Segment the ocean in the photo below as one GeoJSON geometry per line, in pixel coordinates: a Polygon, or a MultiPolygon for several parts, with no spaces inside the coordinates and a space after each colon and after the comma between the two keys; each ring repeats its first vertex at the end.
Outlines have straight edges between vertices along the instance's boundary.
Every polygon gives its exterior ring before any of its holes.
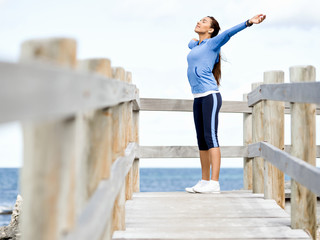
{"type": "MultiPolygon", "coordinates": [[[[184,191],[185,187],[190,187],[196,184],[201,178],[201,168],[140,168],[140,192],[156,192],[179,191],[184,191]]],[[[17,195],[20,194],[19,184],[19,172],[20,168],[0,168],[0,212],[10,209],[12,209],[15,203],[17,195]]],[[[238,190],[243,188],[243,168],[221,168],[219,177],[220,187],[221,191],[232,190],[238,190]]],[[[11,215],[0,215],[0,226],[4,226],[9,224],[11,219],[11,215]]],[[[290,180],[289,176],[285,175],[285,181],[290,180]]]]}
{"type": "MultiPolygon", "coordinates": [[[[14,206],[18,193],[20,194],[19,183],[19,172],[20,168],[0,168],[0,212],[3,212],[10,209],[12,210],[14,206]]],[[[11,215],[5,214],[7,215],[1,215],[0,213],[0,226],[8,225],[9,224],[11,219],[11,215]]]]}

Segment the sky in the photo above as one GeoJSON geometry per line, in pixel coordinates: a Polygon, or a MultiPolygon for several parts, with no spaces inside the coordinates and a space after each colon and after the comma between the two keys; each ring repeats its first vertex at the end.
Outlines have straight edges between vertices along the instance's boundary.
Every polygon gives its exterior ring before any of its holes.
{"type": "MultiPolygon", "coordinates": [[[[242,101],[244,93],[251,92],[251,83],[263,81],[263,72],[281,69],[285,75],[285,82],[289,82],[289,67],[299,65],[313,65],[318,72],[320,65],[320,50],[319,46],[320,32],[320,2],[316,0],[277,0],[231,0],[221,1],[203,0],[198,2],[186,0],[126,0],[110,1],[92,0],[88,1],[74,0],[63,1],[27,0],[0,0],[0,61],[18,62],[21,43],[26,40],[39,38],[64,37],[77,39],[77,59],[96,58],[109,58],[113,67],[121,66],[132,73],[133,82],[140,89],[140,98],[158,98],[193,99],[187,77],[187,56],[189,52],[188,43],[193,38],[198,38],[198,34],[193,31],[197,21],[206,16],[214,16],[220,24],[221,29],[220,33],[260,13],[267,14],[263,23],[244,29],[231,38],[227,44],[222,47],[221,51],[223,58],[220,90],[223,101],[232,100],[242,101]]],[[[145,146],[197,146],[196,135],[192,112],[142,112],[140,114],[140,145],[145,146]]],[[[23,165],[22,153],[23,146],[20,122],[10,122],[0,125],[0,167],[19,167],[23,165]]],[[[219,113],[218,135],[220,146],[228,146],[243,145],[242,132],[242,114],[228,113],[219,113]]],[[[200,167],[199,158],[183,159],[140,159],[140,167],[200,167]]],[[[222,158],[220,167],[243,167],[242,158],[222,158]]],[[[285,144],[290,146],[290,116],[285,116],[285,144]]],[[[320,145],[319,128],[318,127],[316,143],[320,145]]],[[[319,127],[319,116],[315,124],[319,127]]],[[[320,166],[319,158],[316,166],[320,166]]]]}

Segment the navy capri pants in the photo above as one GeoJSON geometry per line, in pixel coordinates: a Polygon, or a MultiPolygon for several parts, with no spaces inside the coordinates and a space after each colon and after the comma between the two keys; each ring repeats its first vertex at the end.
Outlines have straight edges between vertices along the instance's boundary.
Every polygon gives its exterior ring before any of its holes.
{"type": "Polygon", "coordinates": [[[207,150],[215,147],[219,147],[218,136],[217,137],[218,129],[218,115],[222,104],[222,100],[220,92],[215,92],[217,93],[212,93],[206,96],[194,98],[193,107],[193,112],[194,120],[197,136],[199,150],[207,150]]]}

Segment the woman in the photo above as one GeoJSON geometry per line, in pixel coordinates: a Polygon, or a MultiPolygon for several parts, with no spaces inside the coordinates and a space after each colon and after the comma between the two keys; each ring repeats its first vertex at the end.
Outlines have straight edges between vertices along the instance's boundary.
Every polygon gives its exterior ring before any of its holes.
{"type": "Polygon", "coordinates": [[[197,137],[198,146],[200,153],[200,159],[202,171],[202,178],[195,186],[184,189],[188,192],[205,193],[220,193],[219,175],[220,169],[221,156],[217,134],[218,130],[218,114],[222,103],[222,99],[219,90],[221,73],[220,56],[220,49],[224,44],[228,42],[230,38],[238,32],[252,25],[261,23],[267,15],[259,14],[250,19],[227,30],[218,35],[220,29],[219,24],[213,17],[209,16],[202,18],[197,24],[194,31],[199,34],[199,40],[193,39],[189,42],[188,46],[191,50],[187,57],[188,65],[188,69],[187,73],[192,92],[194,96],[193,109],[193,113],[197,137]],[[210,180],[210,165],[212,165],[211,174],[210,180]]]}

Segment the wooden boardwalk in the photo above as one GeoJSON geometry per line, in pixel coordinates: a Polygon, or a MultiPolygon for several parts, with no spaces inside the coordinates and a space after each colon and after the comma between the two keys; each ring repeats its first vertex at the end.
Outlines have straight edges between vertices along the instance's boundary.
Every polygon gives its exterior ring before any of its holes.
{"type": "MultiPolygon", "coordinates": [[[[22,240],[70,240],[159,239],[308,239],[308,234],[302,229],[307,229],[315,240],[317,235],[316,196],[320,196],[320,169],[316,167],[316,157],[320,157],[320,145],[316,145],[316,115],[320,115],[320,82],[316,80],[316,68],[310,65],[290,66],[290,83],[284,83],[284,71],[267,71],[263,73],[263,82],[251,83],[252,91],[243,95],[243,101],[224,101],[220,113],[243,113],[243,146],[221,146],[221,158],[243,158],[243,188],[252,190],[225,191],[220,194],[192,194],[184,192],[148,193],[140,192],[139,159],[172,158],[199,158],[198,146],[140,146],[140,111],[153,111],[192,112],[193,99],[140,98],[140,90],[132,81],[132,73],[119,66],[112,67],[110,59],[101,57],[82,59],[77,58],[77,41],[71,38],[55,37],[44,39],[29,39],[22,43],[18,63],[0,62],[0,123],[19,121],[22,127],[24,148],[22,169],[19,183],[23,200],[23,207],[18,234],[22,240]],[[285,207],[284,173],[291,177],[290,214],[279,206],[285,207]],[[285,145],[284,140],[285,114],[291,114],[291,145],[285,145]]],[[[162,128],[156,123],[157,130],[162,128]]]]}
{"type": "Polygon", "coordinates": [[[292,229],[290,226],[290,216],[286,211],[276,204],[274,200],[264,199],[262,194],[253,194],[251,190],[238,190],[234,191],[223,191],[219,194],[196,194],[184,192],[139,192],[133,193],[133,199],[126,201],[125,207],[126,215],[125,219],[126,223],[126,231],[115,231],[113,235],[113,239],[311,239],[305,231],[300,229],[292,229]]]}

